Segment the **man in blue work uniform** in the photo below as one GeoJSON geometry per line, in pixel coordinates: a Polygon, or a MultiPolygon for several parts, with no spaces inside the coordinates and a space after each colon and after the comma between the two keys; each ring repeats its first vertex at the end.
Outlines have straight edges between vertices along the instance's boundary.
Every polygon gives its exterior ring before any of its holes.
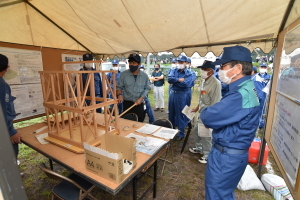
{"type": "MultiPolygon", "coordinates": [[[[144,98],[144,107],[145,111],[148,116],[149,119],[149,123],[152,124],[155,120],[153,113],[148,97],[148,94],[146,98],[144,98]]],[[[142,65],[138,68],[140,68],[140,71],[144,72],[144,65],[142,65]]]]}
{"type": "Polygon", "coordinates": [[[180,140],[185,136],[184,129],[187,125],[189,120],[188,119],[182,112],[183,108],[187,105],[190,106],[190,98],[189,94],[191,86],[193,82],[193,77],[192,73],[188,70],[187,70],[185,66],[185,62],[187,61],[187,57],[182,55],[177,58],[178,64],[178,68],[175,69],[171,71],[168,77],[168,81],[171,85],[172,84],[170,92],[169,101],[169,119],[171,122],[174,128],[177,127],[180,131],[180,132],[175,138],[175,140],[180,140]]]}
{"type": "Polygon", "coordinates": [[[221,65],[219,72],[219,77],[222,82],[229,85],[229,90],[219,102],[202,110],[200,117],[205,126],[213,129],[212,135],[213,139],[213,146],[209,155],[206,168],[205,189],[206,187],[206,200],[228,200],[235,199],[234,191],[243,174],[248,163],[248,150],[254,138],[259,121],[260,111],[260,106],[254,84],[251,80],[252,64],[251,52],[247,48],[240,46],[235,46],[231,47],[225,47],[221,59],[212,64],[221,65]]]}
{"type": "MultiPolygon", "coordinates": [[[[265,63],[260,63],[259,72],[260,73],[258,73],[252,77],[258,96],[260,104],[261,114],[264,112],[264,108],[266,99],[266,94],[263,90],[267,85],[271,78],[271,76],[265,72],[267,72],[267,64],[265,63]]],[[[262,116],[261,116],[259,121],[259,129],[262,129],[264,126],[264,120],[262,116]]]]}
{"type": "Polygon", "coordinates": [[[0,54],[0,100],[4,118],[6,122],[7,128],[10,135],[10,138],[12,143],[16,158],[17,158],[19,150],[18,149],[18,144],[21,143],[21,137],[20,133],[16,130],[14,129],[12,120],[16,117],[16,113],[14,108],[14,104],[13,102],[16,98],[11,95],[11,90],[10,86],[6,83],[3,77],[6,73],[7,72],[9,67],[8,62],[8,58],[4,55],[0,54]]]}
{"type": "Polygon", "coordinates": [[[192,97],[192,88],[195,84],[196,76],[195,72],[192,70],[191,69],[191,59],[187,57],[187,59],[185,63],[187,70],[188,70],[192,73],[193,79],[190,89],[188,96],[189,94],[189,97],[191,103],[192,97]]]}
{"type": "MultiPolygon", "coordinates": [[[[103,97],[102,94],[102,84],[101,77],[99,73],[94,73],[94,77],[95,93],[95,97],[103,97]]],[[[85,63],[83,68],[80,69],[80,71],[95,71],[95,69],[93,67],[93,63],[85,63]]],[[[89,61],[93,60],[93,58],[92,54],[84,54],[83,57],[83,61],[89,61]]],[[[83,85],[85,85],[87,80],[88,75],[87,73],[83,73],[82,75],[83,85]]],[[[97,113],[101,113],[103,109],[99,108],[95,110],[97,113]]],[[[90,96],[90,90],[88,90],[86,96],[90,96]]],[[[87,105],[90,105],[90,100],[86,100],[87,105]]],[[[97,104],[102,102],[100,102],[100,101],[96,101],[97,104]]]]}
{"type": "Polygon", "coordinates": [[[126,113],[135,113],[138,117],[138,122],[143,122],[145,117],[145,112],[143,102],[144,99],[147,98],[148,92],[150,89],[149,79],[147,74],[139,70],[139,67],[141,63],[141,57],[137,54],[130,54],[128,58],[129,65],[129,69],[122,72],[119,80],[117,84],[117,94],[119,103],[123,103],[123,112],[125,111],[133,105],[136,105],[126,113]]]}
{"type": "MultiPolygon", "coordinates": [[[[117,72],[115,74],[116,84],[119,80],[121,72],[119,66],[119,60],[112,60],[112,70],[117,72]]],[[[110,82],[110,86],[113,91],[114,86],[112,78],[113,74],[114,73],[110,72],[106,75],[109,82],[110,82]]],[[[119,103],[118,106],[118,111],[120,115],[123,111],[123,103],[119,103]]],[[[109,98],[113,98],[111,93],[108,89],[108,96],[109,98]]],[[[112,104],[110,108],[112,109],[113,105],[112,104]]]]}

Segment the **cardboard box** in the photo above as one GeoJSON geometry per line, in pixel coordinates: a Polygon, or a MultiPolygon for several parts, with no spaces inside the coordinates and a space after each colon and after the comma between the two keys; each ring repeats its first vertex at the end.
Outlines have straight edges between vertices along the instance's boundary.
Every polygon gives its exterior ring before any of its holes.
{"type": "Polygon", "coordinates": [[[119,155],[119,159],[113,159],[90,150],[85,148],[85,158],[86,168],[90,171],[100,176],[116,183],[120,183],[124,179],[123,166],[123,159],[131,161],[133,166],[132,169],[136,166],[136,148],[135,146],[136,140],[131,138],[127,138],[120,136],[107,133],[101,136],[100,137],[101,145],[98,147],[94,147],[88,146],[94,150],[94,148],[99,148],[107,151],[110,153],[115,153],[119,155]]]}

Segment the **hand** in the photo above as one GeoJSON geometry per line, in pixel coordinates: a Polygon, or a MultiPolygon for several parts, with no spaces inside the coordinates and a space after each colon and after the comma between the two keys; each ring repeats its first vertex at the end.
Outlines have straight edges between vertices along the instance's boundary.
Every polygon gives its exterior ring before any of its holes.
{"type": "Polygon", "coordinates": [[[17,144],[21,143],[21,136],[19,132],[18,132],[12,136],[10,136],[10,137],[12,144],[17,144]]]}
{"type": "Polygon", "coordinates": [[[192,108],[191,112],[197,112],[199,108],[198,107],[193,109],[192,108]]]}
{"type": "Polygon", "coordinates": [[[140,105],[142,103],[143,99],[144,98],[139,98],[135,103],[136,105],[140,105]]]}
{"type": "Polygon", "coordinates": [[[178,82],[182,82],[186,79],[183,78],[180,78],[179,77],[178,82]]]}
{"type": "Polygon", "coordinates": [[[123,101],[123,96],[122,95],[118,95],[118,103],[122,103],[123,101]]]}

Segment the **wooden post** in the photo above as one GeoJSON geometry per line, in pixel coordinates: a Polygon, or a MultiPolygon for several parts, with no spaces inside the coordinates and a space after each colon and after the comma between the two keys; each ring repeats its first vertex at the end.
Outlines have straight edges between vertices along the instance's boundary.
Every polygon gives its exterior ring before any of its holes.
{"type": "MultiPolygon", "coordinates": [[[[96,104],[95,95],[95,86],[94,77],[94,73],[91,73],[93,74],[89,74],[91,75],[90,86],[90,94],[92,98],[91,103],[91,105],[95,105],[96,104]]],[[[93,119],[94,131],[93,135],[94,133],[94,138],[95,138],[99,137],[97,133],[97,129],[96,116],[96,109],[93,109],[92,111],[93,119]]]]}
{"type": "MultiPolygon", "coordinates": [[[[53,74],[50,74],[50,80],[52,92],[53,104],[56,105],[55,85],[54,80],[53,74]]],[[[55,119],[56,123],[57,131],[58,136],[62,136],[60,134],[60,128],[59,124],[58,113],[56,108],[54,108],[55,119]]]]}
{"type": "MultiPolygon", "coordinates": [[[[73,140],[74,140],[73,129],[72,123],[72,119],[70,111],[66,111],[68,112],[68,123],[70,134],[70,139],[73,140]]],[[[69,96],[68,87],[68,83],[67,81],[64,81],[64,85],[66,97],[66,105],[70,106],[69,96]]],[[[68,74],[63,74],[64,78],[64,80],[66,80],[68,78],[68,74]]]]}
{"type": "MultiPolygon", "coordinates": [[[[82,84],[80,80],[83,80],[80,77],[81,74],[77,73],[76,76],[76,86],[78,99],[78,103],[77,107],[82,108],[81,104],[82,100],[81,93],[81,89],[80,85],[82,84]]],[[[79,114],[80,126],[81,138],[81,142],[85,142],[84,137],[85,139],[85,133],[83,131],[83,119],[82,114],[84,113],[80,112],[82,113],[77,113],[79,114]]]]}

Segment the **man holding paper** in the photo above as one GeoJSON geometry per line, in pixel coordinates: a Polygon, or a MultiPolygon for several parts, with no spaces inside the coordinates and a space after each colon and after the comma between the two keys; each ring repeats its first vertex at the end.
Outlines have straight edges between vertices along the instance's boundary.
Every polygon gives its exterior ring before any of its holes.
{"type": "MultiPolygon", "coordinates": [[[[196,113],[199,109],[199,114],[205,108],[211,106],[220,101],[221,97],[222,97],[221,92],[221,83],[215,78],[214,73],[215,65],[211,65],[212,61],[204,61],[204,64],[197,68],[201,68],[201,77],[203,80],[201,85],[201,89],[199,99],[199,103],[196,108],[191,111],[196,113]]],[[[198,121],[196,128],[195,127],[196,133],[192,135],[194,135],[195,148],[190,147],[189,150],[193,153],[199,153],[203,155],[198,161],[203,164],[207,163],[207,158],[212,146],[212,130],[208,128],[204,125],[199,116],[198,121]]],[[[215,119],[210,119],[213,120],[215,119]]]]}

